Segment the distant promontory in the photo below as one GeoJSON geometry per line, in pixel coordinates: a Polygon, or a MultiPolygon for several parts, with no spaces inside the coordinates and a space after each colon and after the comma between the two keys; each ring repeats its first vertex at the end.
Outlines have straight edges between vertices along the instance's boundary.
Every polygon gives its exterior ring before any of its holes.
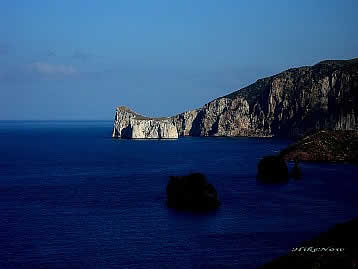
{"type": "Polygon", "coordinates": [[[258,80],[254,83],[248,86],[223,97],[218,98],[198,109],[189,111],[167,118],[149,118],[141,116],[125,107],[117,108],[114,122],[113,137],[124,138],[176,138],[180,136],[242,136],[265,137],[279,136],[284,137],[298,137],[313,131],[322,129],[333,130],[358,130],[358,58],[350,60],[330,60],[321,62],[316,65],[290,69],[276,75],[258,80]]]}

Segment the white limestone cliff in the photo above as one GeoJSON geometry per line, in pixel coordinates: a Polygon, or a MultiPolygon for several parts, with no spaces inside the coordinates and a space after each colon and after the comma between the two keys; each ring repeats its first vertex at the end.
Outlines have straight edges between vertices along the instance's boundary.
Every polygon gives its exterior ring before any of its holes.
{"type": "Polygon", "coordinates": [[[168,118],[150,118],[144,117],[132,111],[126,107],[117,107],[116,112],[112,137],[122,138],[145,139],[173,139],[178,138],[178,134],[177,129],[174,124],[172,119],[168,118]]]}

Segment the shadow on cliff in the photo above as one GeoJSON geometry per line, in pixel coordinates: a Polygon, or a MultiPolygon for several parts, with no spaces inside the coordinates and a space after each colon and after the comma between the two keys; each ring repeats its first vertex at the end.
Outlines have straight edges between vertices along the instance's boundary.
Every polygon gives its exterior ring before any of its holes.
{"type": "Polygon", "coordinates": [[[201,131],[204,115],[205,117],[205,113],[204,110],[201,110],[196,116],[192,123],[192,126],[189,132],[189,136],[199,136],[201,135],[201,131]]]}
{"type": "Polygon", "coordinates": [[[128,126],[122,129],[121,133],[121,137],[127,139],[133,138],[132,137],[132,128],[129,124],[128,126]]]}

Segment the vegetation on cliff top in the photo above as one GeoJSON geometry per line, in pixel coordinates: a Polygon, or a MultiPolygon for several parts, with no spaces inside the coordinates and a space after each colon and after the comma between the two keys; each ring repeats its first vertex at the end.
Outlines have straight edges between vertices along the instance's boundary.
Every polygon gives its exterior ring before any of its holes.
{"type": "Polygon", "coordinates": [[[147,117],[139,114],[133,111],[129,108],[125,106],[119,106],[121,107],[117,107],[117,111],[123,111],[129,113],[133,113],[131,114],[135,115],[135,119],[140,120],[157,120],[155,121],[167,120],[171,118],[169,117],[147,117]]]}

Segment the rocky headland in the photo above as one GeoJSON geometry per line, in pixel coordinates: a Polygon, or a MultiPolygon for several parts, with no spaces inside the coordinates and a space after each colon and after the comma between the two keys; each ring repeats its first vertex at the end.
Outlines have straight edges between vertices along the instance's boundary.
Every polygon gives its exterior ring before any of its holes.
{"type": "Polygon", "coordinates": [[[283,159],[291,161],[300,161],[323,162],[339,162],[358,163],[358,131],[323,130],[322,130],[309,134],[302,139],[283,150],[282,150],[280,154],[283,159]]]}
{"type": "Polygon", "coordinates": [[[350,60],[330,60],[321,62],[316,65],[290,69],[276,75],[258,80],[254,83],[248,86],[223,97],[218,98],[198,109],[185,112],[169,118],[152,119],[141,116],[123,107],[117,108],[114,124],[113,137],[140,138],[174,138],[178,136],[242,136],[269,137],[273,136],[298,137],[314,130],[324,129],[335,130],[358,130],[358,59],[350,60]]]}

